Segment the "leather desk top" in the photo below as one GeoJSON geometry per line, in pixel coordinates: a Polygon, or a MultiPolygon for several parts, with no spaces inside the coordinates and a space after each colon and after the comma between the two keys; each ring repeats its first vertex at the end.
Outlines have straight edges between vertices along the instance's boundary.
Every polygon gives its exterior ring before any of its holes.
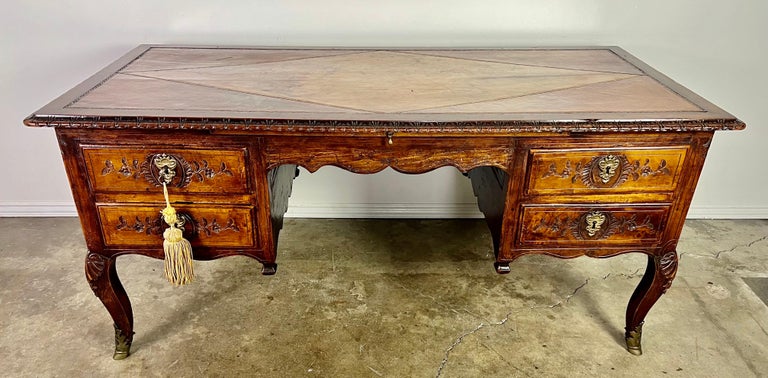
{"type": "Polygon", "coordinates": [[[24,123],[33,126],[92,128],[243,128],[274,131],[329,132],[344,127],[344,131],[377,132],[383,127],[396,131],[478,131],[486,133],[533,131],[655,131],[743,129],[744,123],[661,74],[619,48],[518,49],[500,50],[422,50],[278,49],[152,46],[142,45],[29,117],[24,123]]]}

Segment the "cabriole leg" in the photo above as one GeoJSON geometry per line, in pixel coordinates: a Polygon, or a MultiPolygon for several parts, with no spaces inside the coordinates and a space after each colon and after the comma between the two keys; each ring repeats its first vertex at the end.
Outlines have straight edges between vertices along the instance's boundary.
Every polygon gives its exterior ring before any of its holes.
{"type": "Polygon", "coordinates": [[[115,331],[115,351],[113,356],[115,360],[125,359],[130,353],[130,348],[133,337],[133,316],[130,301],[117,275],[114,257],[106,257],[90,251],[85,260],[85,269],[86,277],[93,292],[101,301],[113,319],[115,331]]]}
{"type": "Polygon", "coordinates": [[[659,255],[649,255],[647,267],[645,273],[629,302],[626,315],[625,339],[628,351],[635,355],[642,355],[641,341],[643,324],[645,317],[651,308],[670,286],[676,274],[678,263],[677,254],[675,250],[676,243],[668,243],[659,255]]]}

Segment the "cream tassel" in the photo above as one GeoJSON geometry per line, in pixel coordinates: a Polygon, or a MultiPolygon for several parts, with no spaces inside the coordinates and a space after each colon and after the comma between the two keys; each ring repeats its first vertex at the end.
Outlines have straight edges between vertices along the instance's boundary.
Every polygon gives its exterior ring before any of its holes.
{"type": "Polygon", "coordinates": [[[166,204],[166,208],[161,211],[164,220],[169,226],[163,233],[164,240],[163,246],[165,257],[165,276],[169,282],[176,286],[184,285],[193,281],[194,277],[192,250],[190,242],[184,238],[182,229],[177,227],[178,218],[175,210],[170,204],[167,186],[163,182],[163,188],[166,204]]]}

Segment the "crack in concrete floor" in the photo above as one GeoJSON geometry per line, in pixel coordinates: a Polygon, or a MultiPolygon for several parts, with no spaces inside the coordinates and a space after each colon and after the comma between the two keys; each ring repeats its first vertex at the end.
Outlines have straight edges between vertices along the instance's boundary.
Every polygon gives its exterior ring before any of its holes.
{"type": "MultiPolygon", "coordinates": [[[[511,315],[526,310],[533,310],[545,308],[551,309],[557,307],[562,307],[563,301],[567,303],[583,288],[589,283],[590,279],[586,278],[584,282],[575,288],[572,293],[565,296],[562,300],[550,305],[532,306],[516,309],[507,313],[505,317],[500,321],[487,323],[483,322],[473,329],[462,334],[445,350],[443,359],[437,369],[436,378],[441,377],[443,371],[447,365],[452,351],[463,342],[464,338],[468,337],[489,326],[501,326],[507,323],[511,315]]],[[[516,366],[515,368],[519,370],[516,366]]]]}
{"type": "Polygon", "coordinates": [[[714,254],[714,258],[718,259],[719,257],[720,259],[721,254],[726,253],[732,252],[739,248],[750,248],[755,244],[765,240],[768,239],[768,235],[766,235],[757,239],[756,239],[744,244],[739,244],[729,249],[718,251],[714,254]]]}
{"type": "MultiPolygon", "coordinates": [[[[574,288],[572,292],[553,304],[548,305],[530,306],[516,309],[507,313],[505,317],[501,320],[496,322],[482,322],[474,328],[465,332],[455,339],[453,343],[444,351],[444,356],[439,365],[435,377],[437,378],[441,377],[444,370],[448,364],[452,352],[463,342],[466,337],[473,335],[489,326],[500,326],[506,324],[511,316],[525,310],[534,310],[546,308],[550,309],[558,307],[563,307],[563,305],[569,303],[574,296],[586,286],[590,283],[590,278],[586,278],[584,282],[578,286],[574,288]]],[[[615,274],[609,273],[601,278],[605,281],[611,277],[622,277],[626,279],[631,279],[643,276],[640,272],[643,268],[639,268],[630,274],[622,273],[615,274]]],[[[507,362],[503,355],[499,353],[492,348],[485,346],[487,348],[492,350],[500,357],[507,362]]],[[[424,296],[431,299],[436,303],[441,304],[436,298],[425,295],[424,296]]],[[[525,372],[518,367],[511,364],[509,365],[520,372],[525,372]]]]}
{"type": "Polygon", "coordinates": [[[474,313],[465,308],[461,308],[461,312],[455,308],[447,305],[437,298],[433,296],[425,294],[421,291],[414,289],[412,289],[400,283],[393,280],[389,280],[389,282],[398,287],[406,291],[413,293],[420,297],[428,299],[437,305],[458,315],[463,312],[472,316],[476,318],[482,319],[482,316],[474,313]]]}
{"type": "Polygon", "coordinates": [[[117,363],[109,358],[113,335],[109,318],[83,278],[82,259],[85,248],[77,219],[0,220],[0,260],[0,359],[8,376],[140,376],[171,369],[181,375],[272,376],[468,376],[501,377],[534,375],[553,376],[609,376],[627,374],[653,376],[680,371],[689,376],[749,376],[768,371],[768,307],[746,291],[741,275],[762,275],[767,266],[765,221],[691,221],[683,234],[684,250],[698,251],[703,259],[685,259],[683,272],[668,293],[652,310],[652,329],[642,361],[623,350],[618,332],[633,284],[642,274],[640,255],[618,257],[603,261],[593,259],[561,260],[532,256],[518,265],[517,276],[499,277],[489,269],[492,257],[486,256],[490,236],[467,243],[465,230],[487,232],[482,221],[385,221],[360,231],[355,220],[296,220],[285,229],[278,258],[283,268],[275,277],[259,277],[251,260],[235,258],[200,265],[215,274],[201,280],[205,285],[182,292],[166,290],[161,276],[154,272],[155,262],[136,257],[117,265],[137,310],[137,340],[133,357],[117,363]],[[31,243],[23,232],[28,222],[52,231],[46,241],[31,243]],[[706,282],[724,286],[732,295],[714,296],[706,282]],[[372,312],[350,312],[361,300],[369,303],[372,312]],[[405,241],[428,240],[431,248],[423,251],[420,244],[405,241]],[[355,246],[361,242],[370,247],[363,256],[355,246]],[[350,288],[357,279],[371,290],[350,288]],[[386,229],[394,227],[402,231],[393,236],[386,229]],[[354,229],[353,235],[330,231],[354,229]],[[325,310],[339,317],[325,318],[325,310]],[[362,344],[366,353],[355,353],[362,344]],[[400,285],[381,282],[388,278],[400,285]]]}

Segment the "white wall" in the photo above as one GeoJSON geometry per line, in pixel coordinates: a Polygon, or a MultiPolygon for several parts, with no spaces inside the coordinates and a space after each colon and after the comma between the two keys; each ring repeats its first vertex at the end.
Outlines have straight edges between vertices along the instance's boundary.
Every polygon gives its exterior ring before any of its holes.
{"type": "MultiPolygon", "coordinates": [[[[768,217],[768,197],[764,188],[768,185],[768,126],[768,76],[764,67],[768,57],[768,2],[762,0],[718,1],[687,0],[479,1],[336,0],[250,1],[100,1],[73,0],[69,1],[16,1],[4,3],[0,21],[0,184],[0,215],[74,215],[74,208],[52,129],[23,128],[20,120],[139,43],[231,44],[282,46],[502,47],[540,45],[618,45],[745,121],[749,127],[743,132],[722,132],[716,136],[689,215],[695,217],[768,217]]],[[[374,215],[415,216],[463,216],[476,214],[468,181],[449,168],[442,168],[430,174],[418,176],[399,175],[389,170],[374,176],[356,176],[334,168],[324,168],[311,176],[304,171],[296,183],[289,215],[336,216],[374,215]]]]}

